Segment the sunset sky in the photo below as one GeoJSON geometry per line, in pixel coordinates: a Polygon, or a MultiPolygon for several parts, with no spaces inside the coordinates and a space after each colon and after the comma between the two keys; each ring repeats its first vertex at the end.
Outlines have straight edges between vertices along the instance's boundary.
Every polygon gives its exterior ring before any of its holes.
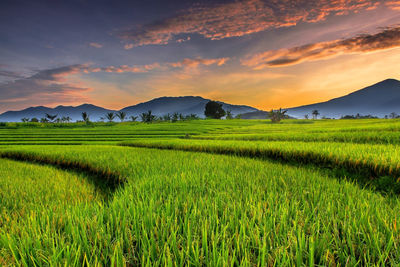
{"type": "Polygon", "coordinates": [[[51,106],[90,103],[107,108],[118,109],[162,96],[196,95],[235,104],[244,104],[267,110],[272,108],[289,107],[323,101],[349,93],[388,78],[400,79],[400,0],[378,1],[354,0],[257,0],[223,1],[208,0],[164,1],[47,0],[1,0],[0,5],[0,112],[40,105],[51,106]]]}

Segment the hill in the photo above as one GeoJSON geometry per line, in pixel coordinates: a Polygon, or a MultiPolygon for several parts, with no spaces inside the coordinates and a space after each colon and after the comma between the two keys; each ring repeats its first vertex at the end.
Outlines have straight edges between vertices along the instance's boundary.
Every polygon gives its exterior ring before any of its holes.
{"type": "Polygon", "coordinates": [[[383,117],[393,112],[400,114],[400,81],[393,79],[388,79],[356,91],[347,95],[324,102],[301,106],[288,109],[288,115],[299,118],[304,118],[304,114],[309,114],[310,118],[313,110],[318,110],[321,116],[333,118],[339,118],[345,115],[355,115],[358,113],[362,115],[369,115],[369,114],[380,117],[383,117]]]}

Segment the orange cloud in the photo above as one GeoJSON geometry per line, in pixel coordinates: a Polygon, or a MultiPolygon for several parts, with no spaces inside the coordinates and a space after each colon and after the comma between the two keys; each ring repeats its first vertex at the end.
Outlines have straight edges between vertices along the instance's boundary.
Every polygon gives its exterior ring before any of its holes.
{"type": "Polygon", "coordinates": [[[204,65],[207,66],[215,64],[219,66],[223,65],[230,59],[228,58],[206,59],[199,58],[195,59],[194,59],[186,58],[181,61],[171,63],[167,63],[167,65],[177,68],[182,67],[189,67],[194,68],[200,65],[204,65]]]}
{"type": "Polygon", "coordinates": [[[400,1],[389,1],[385,3],[386,5],[387,6],[392,9],[395,10],[400,10],[400,1]]]}
{"type": "Polygon", "coordinates": [[[278,67],[292,65],[307,61],[313,61],[333,57],[341,54],[358,53],[363,53],[370,52],[398,47],[400,46],[400,27],[384,28],[382,31],[375,34],[364,34],[351,38],[318,43],[308,44],[303,46],[286,49],[267,51],[256,55],[242,61],[243,65],[252,67],[255,69],[261,69],[267,67],[278,67]]]}
{"type": "MultiPolygon", "coordinates": [[[[272,28],[286,27],[295,25],[301,21],[312,23],[323,20],[329,15],[341,15],[351,12],[374,9],[383,2],[387,1],[353,0],[328,1],[328,0],[315,1],[303,0],[273,0],[269,1],[257,0],[245,0],[222,4],[217,4],[210,6],[197,6],[187,10],[183,11],[175,16],[153,23],[131,29],[120,33],[121,37],[132,42],[128,45],[130,47],[154,44],[168,44],[177,34],[187,34],[196,33],[212,40],[217,40],[225,38],[241,36],[266,30],[272,28]]],[[[391,8],[396,7],[397,1],[390,1],[387,6],[391,8]]],[[[179,42],[181,39],[175,40],[179,42]]]]}
{"type": "Polygon", "coordinates": [[[144,73],[156,69],[164,69],[168,67],[177,68],[187,67],[191,68],[195,68],[201,65],[206,66],[215,65],[220,66],[225,64],[230,58],[222,58],[210,59],[196,58],[194,59],[186,58],[180,61],[165,63],[156,63],[144,65],[129,66],[125,65],[118,66],[96,67],[89,67],[86,65],[77,65],[76,70],[74,69],[75,73],[81,72],[86,73],[106,72],[111,73],[128,73],[126,72],[135,73],[144,73]]]}

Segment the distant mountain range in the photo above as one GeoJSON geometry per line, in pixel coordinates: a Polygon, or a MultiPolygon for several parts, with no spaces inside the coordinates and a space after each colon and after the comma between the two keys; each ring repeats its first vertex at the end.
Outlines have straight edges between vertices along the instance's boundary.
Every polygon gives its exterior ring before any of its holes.
{"type": "MultiPolygon", "coordinates": [[[[341,97],[324,102],[301,106],[287,109],[287,115],[294,118],[303,118],[307,114],[312,118],[312,111],[317,109],[320,114],[319,117],[339,118],[346,115],[371,115],[381,117],[388,115],[393,112],[400,114],[400,81],[393,79],[388,79],[383,81],[341,97]]],[[[206,103],[211,100],[196,96],[184,96],[180,97],[161,97],[142,103],[120,109],[129,116],[138,116],[142,113],[151,110],[153,114],[159,116],[167,114],[180,113],[184,115],[195,114],[200,117],[204,117],[204,111],[206,103]]],[[[23,118],[31,118],[35,117],[39,119],[45,116],[46,113],[60,117],[69,116],[73,121],[80,120],[82,112],[87,112],[92,121],[98,121],[109,112],[118,112],[89,104],[84,104],[76,107],[70,106],[58,106],[54,108],[50,108],[41,106],[28,108],[20,111],[9,111],[0,115],[0,121],[6,122],[19,121],[23,118]]],[[[249,106],[241,105],[233,105],[222,102],[224,110],[230,110],[234,116],[240,114],[243,119],[266,119],[267,112],[249,106]]]]}
{"type": "Polygon", "coordinates": [[[371,115],[379,117],[383,117],[393,112],[400,114],[400,81],[393,79],[388,79],[354,92],[347,95],[324,102],[292,108],[289,108],[287,114],[297,118],[304,118],[304,114],[309,114],[310,118],[313,110],[318,110],[320,114],[319,117],[339,118],[345,115],[355,115],[358,113],[361,115],[371,115]]]}
{"type": "MultiPolygon", "coordinates": [[[[151,110],[154,115],[160,116],[169,113],[171,115],[176,112],[185,115],[195,114],[200,117],[204,117],[205,104],[211,100],[196,96],[183,96],[181,97],[164,97],[158,98],[142,103],[124,108],[120,110],[126,113],[128,117],[131,116],[138,116],[142,113],[151,110]]],[[[46,113],[53,115],[58,115],[58,117],[69,116],[73,121],[82,120],[81,112],[88,112],[91,121],[98,121],[109,112],[117,112],[117,110],[111,110],[89,104],[85,104],[77,106],[59,106],[52,108],[42,106],[32,107],[19,111],[8,111],[0,115],[0,121],[5,122],[21,121],[22,118],[42,118],[46,116],[46,113]]],[[[228,103],[221,102],[225,110],[230,110],[234,116],[239,114],[256,111],[259,110],[249,106],[228,104],[228,103]]]]}

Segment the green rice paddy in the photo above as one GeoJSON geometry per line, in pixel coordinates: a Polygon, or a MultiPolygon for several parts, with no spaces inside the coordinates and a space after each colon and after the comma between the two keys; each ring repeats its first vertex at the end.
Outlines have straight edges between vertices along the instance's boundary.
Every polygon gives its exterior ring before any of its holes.
{"type": "Polygon", "coordinates": [[[0,128],[0,265],[45,266],[203,266],[393,266],[400,265],[400,160],[400,120],[286,120],[279,124],[272,124],[264,120],[198,120],[174,123],[69,124],[64,125],[8,123],[0,128]]]}

